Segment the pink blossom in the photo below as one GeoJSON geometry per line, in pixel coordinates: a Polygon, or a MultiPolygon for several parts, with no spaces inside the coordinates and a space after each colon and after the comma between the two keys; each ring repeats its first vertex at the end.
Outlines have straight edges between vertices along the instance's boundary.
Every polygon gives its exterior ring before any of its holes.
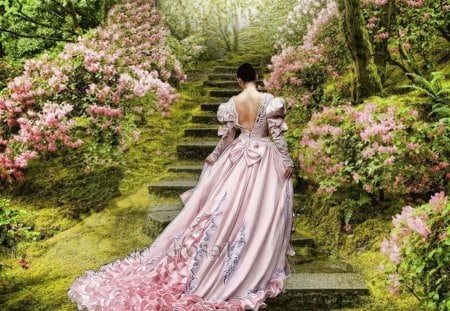
{"type": "Polygon", "coordinates": [[[403,43],[402,46],[405,50],[410,50],[411,46],[409,43],[403,43]]]}
{"type": "Polygon", "coordinates": [[[370,193],[374,192],[373,191],[373,186],[369,184],[364,184],[363,187],[364,190],[370,193]]]}
{"type": "Polygon", "coordinates": [[[423,13],[424,20],[427,21],[431,18],[431,14],[428,12],[424,12],[426,13],[423,13]]]}
{"type": "Polygon", "coordinates": [[[390,287],[389,285],[390,293],[397,296],[399,293],[399,285],[400,287],[399,275],[396,273],[389,275],[389,279],[390,287]]]}
{"type": "Polygon", "coordinates": [[[387,32],[383,32],[379,33],[375,35],[374,36],[375,39],[385,40],[385,39],[389,38],[389,33],[387,32]]]}
{"type": "Polygon", "coordinates": [[[424,221],[424,219],[417,217],[412,217],[407,219],[407,223],[409,227],[412,230],[416,232],[420,235],[425,239],[427,239],[428,235],[432,232],[431,231],[428,227],[424,221]]]}
{"type": "Polygon", "coordinates": [[[380,245],[380,249],[382,253],[388,254],[390,248],[390,244],[388,239],[384,238],[381,243],[380,245]]]}
{"type": "Polygon", "coordinates": [[[393,263],[398,264],[401,262],[401,258],[400,251],[401,251],[398,245],[396,244],[392,244],[390,249],[389,258],[393,263]]]}
{"type": "Polygon", "coordinates": [[[132,132],[134,141],[138,141],[138,140],[140,136],[140,132],[136,130],[132,132]]]}
{"type": "Polygon", "coordinates": [[[409,143],[405,146],[409,149],[414,150],[419,148],[420,146],[420,144],[418,143],[409,143]]]}
{"type": "Polygon", "coordinates": [[[378,20],[379,19],[375,16],[371,16],[373,17],[370,17],[369,22],[368,20],[367,28],[372,29],[376,27],[376,23],[378,20]]]}
{"type": "Polygon", "coordinates": [[[435,212],[439,212],[448,202],[448,198],[442,190],[441,192],[437,193],[434,194],[429,201],[429,204],[433,207],[433,211],[435,212]]]}
{"type": "Polygon", "coordinates": [[[410,6],[415,8],[422,7],[424,3],[424,0],[406,0],[406,3],[410,6]]]}
{"type": "Polygon", "coordinates": [[[402,208],[402,210],[401,214],[397,214],[393,219],[392,224],[393,222],[394,227],[399,228],[404,224],[406,224],[407,220],[407,219],[411,217],[413,212],[413,208],[411,206],[407,205],[402,208]]]}
{"type": "Polygon", "coordinates": [[[90,114],[94,114],[106,116],[111,117],[121,117],[123,114],[123,112],[121,108],[112,108],[108,106],[104,106],[93,105],[89,106],[88,113],[90,114]]]}
{"type": "Polygon", "coordinates": [[[384,163],[386,165],[391,165],[393,164],[395,160],[395,156],[391,156],[385,160],[384,163]]]}

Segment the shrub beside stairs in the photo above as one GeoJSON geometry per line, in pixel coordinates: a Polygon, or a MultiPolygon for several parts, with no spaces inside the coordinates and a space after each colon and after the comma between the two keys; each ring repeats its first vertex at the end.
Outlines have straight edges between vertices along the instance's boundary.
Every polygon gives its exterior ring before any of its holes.
{"type": "MultiPolygon", "coordinates": [[[[192,116],[191,122],[194,126],[184,129],[184,141],[177,143],[176,148],[178,161],[167,168],[170,177],[153,182],[148,187],[149,192],[162,196],[174,198],[178,198],[178,203],[173,203],[152,207],[149,213],[149,220],[152,224],[149,234],[156,236],[180,211],[183,207],[179,194],[196,186],[205,158],[215,147],[219,139],[217,132],[219,124],[216,117],[218,105],[240,92],[235,77],[235,71],[239,63],[229,59],[219,60],[220,66],[216,66],[202,75],[208,77],[203,83],[204,90],[208,94],[209,101],[200,104],[201,112],[192,116]]],[[[304,236],[294,230],[291,237],[291,241],[297,254],[289,258],[292,275],[286,280],[286,288],[287,292],[266,300],[268,306],[267,310],[329,310],[355,306],[360,306],[369,291],[360,274],[354,271],[351,266],[343,262],[328,259],[327,255],[320,252],[316,246],[312,237],[304,236]]],[[[268,60],[260,57],[255,59],[251,62],[259,72],[264,72],[268,60]]],[[[298,196],[294,194],[294,204],[298,204],[298,196]]]]}

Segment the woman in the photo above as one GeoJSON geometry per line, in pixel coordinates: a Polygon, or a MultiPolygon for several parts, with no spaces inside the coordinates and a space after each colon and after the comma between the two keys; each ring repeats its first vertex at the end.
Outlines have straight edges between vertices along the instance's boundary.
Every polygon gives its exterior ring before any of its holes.
{"type": "Polygon", "coordinates": [[[222,137],[213,151],[206,158],[197,185],[180,195],[184,207],[147,249],[130,254],[127,258],[102,266],[98,272],[90,270],[75,280],[68,291],[69,298],[76,303],[79,309],[98,310],[256,310],[268,306],[264,301],[285,291],[285,280],[291,274],[287,256],[296,254],[289,241],[293,222],[293,187],[291,178],[294,166],[282,133],[288,128],[283,119],[287,111],[283,98],[257,91],[257,75],[251,64],[245,63],[237,69],[237,80],[243,92],[218,106],[217,117],[221,125],[217,133],[222,137]],[[236,128],[240,128],[240,135],[235,139],[236,128]]]}

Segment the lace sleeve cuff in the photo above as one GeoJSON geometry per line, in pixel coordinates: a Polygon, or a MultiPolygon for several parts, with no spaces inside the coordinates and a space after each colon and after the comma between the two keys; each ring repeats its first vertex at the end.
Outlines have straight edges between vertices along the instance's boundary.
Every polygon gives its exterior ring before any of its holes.
{"type": "Polygon", "coordinates": [[[234,139],[235,134],[234,119],[234,115],[232,109],[230,109],[229,103],[223,103],[219,105],[217,112],[217,119],[221,124],[218,129],[218,136],[221,136],[221,138],[214,149],[210,154],[210,158],[214,161],[216,161],[220,155],[226,148],[234,139]]]}

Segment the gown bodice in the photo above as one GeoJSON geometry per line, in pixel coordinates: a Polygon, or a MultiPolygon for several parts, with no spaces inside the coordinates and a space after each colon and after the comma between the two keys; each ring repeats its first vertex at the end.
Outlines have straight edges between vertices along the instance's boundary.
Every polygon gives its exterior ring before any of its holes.
{"type": "MultiPolygon", "coordinates": [[[[269,136],[269,131],[270,125],[276,125],[273,123],[280,123],[279,126],[283,125],[283,130],[287,130],[287,126],[285,122],[281,120],[276,121],[280,117],[284,117],[287,111],[285,104],[281,97],[275,97],[269,93],[263,93],[263,97],[257,113],[252,132],[247,127],[240,124],[237,110],[235,104],[234,97],[232,97],[225,103],[220,104],[218,109],[217,116],[219,122],[224,123],[231,122],[233,127],[240,129],[240,136],[243,138],[257,139],[269,136]]],[[[219,135],[221,135],[221,131],[219,130],[219,135]]]]}
{"type": "MultiPolygon", "coordinates": [[[[280,153],[285,166],[294,166],[293,161],[289,154],[287,143],[283,136],[282,132],[286,131],[288,128],[284,118],[287,113],[287,108],[283,98],[275,96],[269,93],[265,92],[258,110],[253,127],[251,131],[246,127],[240,124],[238,120],[238,113],[235,106],[234,97],[232,97],[226,102],[219,105],[217,112],[217,118],[221,125],[218,129],[218,135],[223,136],[212,153],[213,160],[216,160],[226,147],[231,144],[235,137],[236,129],[240,129],[240,134],[236,138],[237,142],[232,146],[239,149],[246,148],[252,149],[261,155],[265,150],[256,141],[267,142],[271,142],[270,137],[280,153]]],[[[256,161],[248,161],[253,164],[256,161]]]]}

